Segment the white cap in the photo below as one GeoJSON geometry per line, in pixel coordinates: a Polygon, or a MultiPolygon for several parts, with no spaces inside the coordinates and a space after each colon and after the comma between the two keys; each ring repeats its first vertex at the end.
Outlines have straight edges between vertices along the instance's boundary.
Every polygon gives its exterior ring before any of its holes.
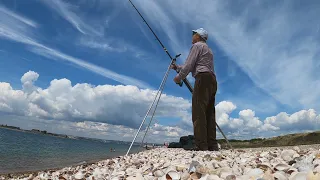
{"type": "Polygon", "coordinates": [[[208,32],[202,28],[198,28],[200,29],[193,30],[191,31],[197,33],[205,40],[209,39],[208,38],[208,32]]]}

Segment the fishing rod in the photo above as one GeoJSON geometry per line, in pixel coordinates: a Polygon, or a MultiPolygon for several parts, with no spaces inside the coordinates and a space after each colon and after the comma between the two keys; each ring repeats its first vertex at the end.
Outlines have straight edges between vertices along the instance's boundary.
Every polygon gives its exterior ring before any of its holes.
{"type": "MultiPolygon", "coordinates": [[[[177,55],[176,58],[172,59],[172,60],[169,66],[168,67],[164,77],[163,78],[163,79],[158,90],[154,100],[150,106],[141,124],[140,125],[140,126],[133,140],[130,145],[130,146],[126,154],[127,155],[129,154],[130,150],[131,149],[134,142],[137,137],[137,136],[141,129],[152,107],[156,100],[156,98],[160,92],[160,94],[158,100],[156,104],[156,109],[155,107],[154,112],[155,112],[161,96],[162,94],[163,89],[168,76],[169,75],[171,63],[174,63],[175,62],[177,57],[181,55],[177,55]]],[[[150,124],[152,120],[154,113],[153,113],[152,117],[149,124],[148,129],[149,129],[150,124]]]]}
{"type": "MultiPolygon", "coordinates": [[[[171,60],[171,64],[175,65],[177,56],[178,58],[181,54],[176,56],[176,58],[175,58],[173,58],[155,33],[144,18],[136,7],[132,2],[131,0],[129,0],[129,1],[146,24],[155,37],[171,60]]],[[[233,149],[232,145],[229,142],[227,138],[217,123],[216,121],[216,125],[219,130],[225,139],[227,143],[230,147],[232,149],[233,149]]],[[[186,85],[190,92],[193,93],[193,88],[187,79],[183,79],[183,81],[186,85]]],[[[181,83],[176,83],[181,87],[183,85],[182,81],[181,83]]],[[[132,145],[131,145],[127,153],[128,154],[132,145]]],[[[179,73],[178,69],[175,69],[176,72],[179,73]]],[[[161,87],[160,85],[159,90],[160,92],[161,87]]],[[[152,117],[149,124],[150,125],[151,123],[152,117]]],[[[141,127],[140,127],[138,132],[139,132],[141,127]]],[[[147,116],[149,112],[148,112],[146,116],[147,116]]],[[[153,113],[152,118],[154,114],[155,113],[153,113]]],[[[154,112],[156,110],[155,108],[154,112]]],[[[149,127],[148,128],[149,130],[149,127]]],[[[144,138],[143,139],[144,141],[144,138]]]]}
{"type": "MultiPolygon", "coordinates": [[[[161,91],[159,99],[158,99],[154,110],[149,123],[146,131],[141,142],[141,145],[143,145],[144,140],[148,131],[154,116],[159,102],[163,89],[165,84],[164,83],[161,87],[160,85],[160,91],[161,91]]],[[[175,62],[177,57],[178,58],[181,54],[177,55],[176,56],[172,61],[174,64],[175,62]]],[[[167,77],[166,75],[165,80],[166,82],[167,77]]],[[[170,71],[170,68],[169,69],[170,71]]]]}
{"type": "MultiPolygon", "coordinates": [[[[131,0],[129,0],[129,1],[135,9],[146,24],[150,30],[156,38],[164,50],[171,60],[173,59],[169,52],[168,51],[158,37],[152,29],[144,18],[132,2],[131,0]]],[[[191,92],[192,90],[193,92],[192,87],[188,80],[185,78],[183,81],[191,92]]],[[[181,87],[183,85],[182,82],[178,85],[181,87]]],[[[180,71],[176,70],[177,73],[180,71]]],[[[175,62],[172,63],[175,64],[175,62]]]]}

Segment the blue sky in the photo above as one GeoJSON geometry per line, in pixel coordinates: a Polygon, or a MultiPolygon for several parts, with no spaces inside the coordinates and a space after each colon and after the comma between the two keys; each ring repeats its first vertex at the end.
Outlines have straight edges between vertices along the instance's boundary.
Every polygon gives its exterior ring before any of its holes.
{"type": "MultiPolygon", "coordinates": [[[[0,4],[0,82],[3,82],[1,91],[6,98],[0,99],[0,110],[4,115],[0,121],[29,128],[47,128],[46,123],[54,123],[50,130],[110,139],[118,137],[109,134],[107,129],[94,130],[96,126],[113,126],[134,132],[142,120],[154,97],[153,91],[157,90],[169,64],[170,60],[140,17],[128,1],[65,1],[61,0],[47,1],[32,0],[28,1],[2,0],[0,4]],[[18,98],[19,91],[24,93],[18,98]],[[65,128],[58,128],[60,123],[65,128]],[[26,110],[21,110],[24,104],[26,110]],[[85,98],[80,102],[79,97],[85,98]],[[9,87],[3,83],[9,83],[9,87]]],[[[181,53],[178,63],[183,64],[191,46],[191,30],[202,27],[209,32],[209,45],[213,50],[219,91],[216,97],[218,122],[231,138],[245,138],[255,136],[268,136],[303,131],[319,129],[320,116],[318,115],[320,91],[315,90],[320,87],[319,74],[319,25],[317,17],[320,7],[319,1],[271,1],[266,2],[221,1],[202,0],[198,2],[182,3],[173,3],[168,0],[162,1],[132,0],[157,34],[172,56],[181,53]],[[257,125],[249,128],[250,123],[257,125]],[[258,128],[260,132],[254,132],[258,128]]],[[[192,132],[191,115],[191,94],[185,86],[181,88],[173,82],[175,72],[171,71],[157,113],[157,123],[151,133],[159,139],[171,140],[192,132]]],[[[193,78],[189,75],[188,80],[193,83],[193,78]]],[[[127,133],[129,141],[133,134],[127,133]]],[[[126,133],[117,135],[126,137],[126,133]]]]}

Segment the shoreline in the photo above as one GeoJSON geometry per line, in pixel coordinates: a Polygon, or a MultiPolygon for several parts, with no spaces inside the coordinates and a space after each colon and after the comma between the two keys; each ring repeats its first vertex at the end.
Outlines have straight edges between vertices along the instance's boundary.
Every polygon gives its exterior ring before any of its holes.
{"type": "MultiPolygon", "coordinates": [[[[49,172],[61,170],[67,166],[60,166],[60,167],[44,169],[40,170],[38,170],[22,171],[7,173],[0,173],[0,179],[5,178],[5,179],[12,178],[24,178],[28,177],[32,174],[33,177],[37,176],[39,173],[44,172],[49,172]]],[[[83,162],[77,163],[66,167],[68,167],[87,166],[91,165],[96,164],[102,160],[100,160],[91,160],[93,161],[83,162]]],[[[110,157],[106,159],[110,159],[113,157],[110,157]]]]}
{"type": "MultiPolygon", "coordinates": [[[[81,167],[79,166],[85,167],[95,165],[97,165],[99,162],[109,160],[114,158],[118,158],[123,156],[125,155],[116,155],[114,156],[109,156],[106,158],[102,158],[98,160],[94,160],[84,161],[66,166],[61,165],[61,166],[53,168],[49,168],[34,170],[20,171],[4,173],[0,173],[0,180],[5,179],[21,179],[30,177],[31,174],[34,177],[38,176],[40,173],[45,172],[53,172],[58,171],[65,168],[69,168],[81,167]]],[[[147,151],[144,147],[142,150],[137,152],[133,152],[129,153],[129,155],[138,153],[142,152],[147,151]]]]}
{"type": "MultiPolygon", "coordinates": [[[[127,156],[118,156],[94,162],[88,162],[84,164],[33,172],[34,173],[26,173],[21,176],[15,174],[15,179],[21,179],[26,176],[26,179],[65,179],[98,179],[103,177],[109,179],[129,179],[158,178],[165,179],[172,176],[176,176],[186,180],[189,179],[184,177],[197,176],[197,178],[212,178],[215,180],[223,180],[227,178],[235,177],[241,180],[247,180],[253,177],[270,179],[284,175],[287,179],[292,176],[299,175],[320,178],[320,144],[304,145],[277,147],[247,148],[235,148],[234,150],[206,151],[187,151],[180,148],[169,148],[163,147],[131,153],[127,156]],[[314,157],[313,163],[318,165],[314,167],[306,165],[304,171],[300,164],[300,158],[306,158],[303,162],[313,155],[314,157]],[[240,163],[239,168],[234,162],[240,163]],[[289,164],[296,160],[295,164],[289,164]]],[[[0,179],[5,176],[0,175],[0,179]]]]}
{"type": "Polygon", "coordinates": [[[0,177],[3,176],[10,176],[8,175],[14,176],[18,176],[26,174],[37,174],[38,172],[45,171],[56,171],[65,167],[71,167],[85,165],[94,164],[100,161],[106,159],[110,159],[114,157],[109,157],[107,158],[106,158],[99,160],[84,161],[77,163],[72,164],[67,166],[63,166],[63,165],[57,167],[51,168],[40,169],[36,170],[32,170],[20,171],[4,173],[0,173],[0,177]]]}

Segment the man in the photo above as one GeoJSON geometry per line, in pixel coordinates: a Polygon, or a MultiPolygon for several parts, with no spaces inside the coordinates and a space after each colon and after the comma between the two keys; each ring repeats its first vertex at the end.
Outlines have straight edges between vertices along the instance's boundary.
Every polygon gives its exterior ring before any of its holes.
{"type": "Polygon", "coordinates": [[[174,79],[174,83],[180,83],[191,71],[194,78],[195,78],[195,82],[194,89],[192,97],[192,117],[194,132],[195,146],[185,150],[199,150],[204,151],[208,150],[213,151],[218,151],[218,145],[216,139],[216,129],[215,106],[215,97],[217,89],[217,83],[214,69],[213,56],[212,50],[208,46],[206,42],[208,38],[208,32],[202,28],[196,29],[198,30],[193,30],[192,43],[193,44],[190,50],[190,52],[184,65],[182,66],[176,65],[174,64],[170,67],[173,69],[178,69],[179,73],[177,75],[174,79]]]}

